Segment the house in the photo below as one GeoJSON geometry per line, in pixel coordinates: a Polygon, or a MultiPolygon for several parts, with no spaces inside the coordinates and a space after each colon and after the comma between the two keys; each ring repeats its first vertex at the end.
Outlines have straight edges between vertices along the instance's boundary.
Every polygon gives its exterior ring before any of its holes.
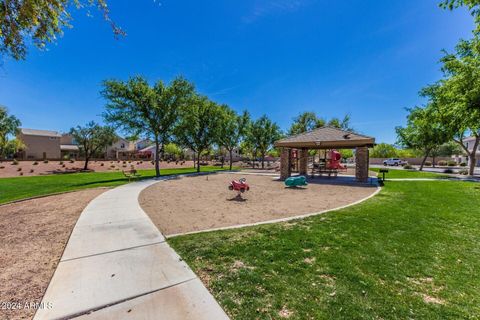
{"type": "Polygon", "coordinates": [[[118,139],[111,145],[107,147],[105,151],[105,155],[106,159],[129,159],[135,152],[135,146],[134,142],[128,140],[118,136],[118,139]]]}
{"type": "Polygon", "coordinates": [[[17,138],[22,141],[25,146],[19,153],[21,159],[25,160],[56,159],[61,159],[61,147],[60,149],[62,135],[59,132],[55,131],[20,128],[17,138]]]}
{"type": "MultiPolygon", "coordinates": [[[[476,137],[472,136],[464,139],[463,138],[463,143],[469,151],[470,152],[472,152],[476,137]]],[[[463,162],[467,163],[468,166],[469,162],[469,159],[466,155],[462,155],[460,156],[456,156],[455,158],[457,162],[463,162]]],[[[480,168],[480,143],[476,151],[476,166],[480,168]]]]}
{"type": "Polygon", "coordinates": [[[79,147],[73,136],[70,134],[62,134],[60,141],[60,147],[61,155],[62,159],[77,159],[80,155],[79,151],[79,147]]]}

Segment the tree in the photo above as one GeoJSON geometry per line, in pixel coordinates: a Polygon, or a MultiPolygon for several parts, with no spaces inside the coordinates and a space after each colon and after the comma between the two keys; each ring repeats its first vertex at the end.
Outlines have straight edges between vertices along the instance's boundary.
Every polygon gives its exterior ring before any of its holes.
{"type": "Polygon", "coordinates": [[[256,153],[260,154],[262,166],[262,170],[264,167],[264,160],[266,155],[269,150],[273,145],[276,140],[280,139],[281,133],[279,126],[275,123],[270,120],[266,115],[264,115],[258,119],[250,124],[247,136],[247,139],[251,144],[256,153]]]}
{"type": "Polygon", "coordinates": [[[164,153],[172,158],[176,159],[175,160],[182,156],[183,152],[183,150],[177,145],[173,143],[169,143],[165,145],[164,149],[164,153]]]}
{"type": "Polygon", "coordinates": [[[474,18],[477,25],[477,27],[475,31],[476,33],[480,32],[480,0],[443,0],[440,4],[440,8],[451,10],[455,9],[459,7],[467,7],[471,14],[474,18]]]}
{"type": "Polygon", "coordinates": [[[45,47],[47,43],[53,42],[57,37],[62,35],[62,28],[67,27],[71,27],[70,22],[72,20],[70,12],[72,7],[80,8],[85,7],[96,7],[102,14],[104,18],[111,26],[116,37],[125,35],[125,32],[112,21],[109,15],[109,10],[105,0],[0,0],[0,53],[8,55],[17,60],[25,59],[27,52],[27,47],[26,43],[31,39],[34,45],[41,49],[45,47]]]}
{"type": "Polygon", "coordinates": [[[303,112],[293,119],[293,122],[288,132],[288,135],[294,135],[299,134],[313,130],[322,127],[326,125],[345,130],[349,131],[353,131],[350,125],[350,115],[346,114],[342,120],[338,118],[332,118],[327,122],[323,119],[318,117],[314,112],[303,112]]]}
{"type": "Polygon", "coordinates": [[[424,157],[419,170],[423,170],[425,162],[429,155],[449,139],[448,133],[438,119],[431,105],[424,108],[416,107],[408,110],[410,112],[407,118],[407,127],[397,127],[396,130],[398,138],[398,143],[404,147],[422,150],[424,157]]]}
{"type": "Polygon", "coordinates": [[[371,151],[370,153],[370,157],[375,158],[389,158],[396,157],[397,153],[397,152],[396,148],[392,145],[387,143],[380,143],[376,145],[375,145],[371,151]]]}
{"type": "Polygon", "coordinates": [[[88,170],[88,163],[92,156],[96,154],[101,150],[113,144],[118,138],[113,128],[108,126],[101,126],[92,121],[83,126],[85,127],[79,126],[70,129],[70,133],[79,145],[81,150],[85,157],[84,170],[88,170]]]}
{"type": "Polygon", "coordinates": [[[233,160],[233,150],[239,147],[239,145],[246,132],[250,117],[247,111],[244,111],[242,115],[238,115],[236,112],[231,109],[226,105],[222,105],[220,108],[220,112],[219,129],[217,137],[218,145],[224,148],[228,151],[229,155],[229,169],[232,170],[233,160]]]}
{"type": "Polygon", "coordinates": [[[346,114],[342,120],[341,120],[338,118],[332,118],[328,123],[328,125],[333,127],[348,131],[354,131],[354,130],[350,125],[350,115],[346,114]]]}
{"type": "Polygon", "coordinates": [[[476,37],[469,41],[461,40],[455,49],[455,53],[451,54],[446,53],[441,60],[444,78],[432,85],[428,86],[421,91],[421,94],[428,99],[436,116],[436,121],[447,131],[450,138],[458,144],[465,152],[469,159],[469,175],[473,175],[476,163],[476,152],[480,143],[480,40],[476,37]],[[473,149],[468,148],[464,140],[469,134],[474,138],[473,149]]]}
{"type": "Polygon", "coordinates": [[[184,106],[181,111],[179,123],[175,130],[175,135],[179,143],[189,148],[195,153],[197,154],[197,172],[200,172],[200,157],[204,151],[207,151],[218,139],[219,124],[221,120],[221,112],[218,105],[204,96],[194,95],[184,106]]]}
{"type": "Polygon", "coordinates": [[[107,100],[106,111],[103,115],[106,121],[134,136],[144,135],[144,136],[153,140],[156,146],[155,157],[155,164],[156,176],[160,177],[160,168],[159,161],[161,150],[159,149],[167,144],[173,132],[181,108],[194,93],[193,85],[183,78],[179,76],[168,85],[159,80],[152,88],[145,78],[139,77],[134,77],[125,82],[114,80],[104,81],[102,95],[107,100]]]}
{"type": "Polygon", "coordinates": [[[293,119],[293,122],[288,132],[288,135],[294,135],[302,133],[313,130],[317,128],[323,127],[325,124],[325,120],[318,118],[314,112],[303,112],[293,119]]]}
{"type": "Polygon", "coordinates": [[[4,107],[0,106],[0,157],[5,158],[9,152],[15,153],[18,149],[19,145],[18,142],[12,141],[14,140],[9,140],[10,137],[16,135],[18,129],[21,124],[20,120],[14,116],[8,114],[8,110],[4,107]],[[15,149],[14,152],[12,152],[12,148],[15,149]]]}

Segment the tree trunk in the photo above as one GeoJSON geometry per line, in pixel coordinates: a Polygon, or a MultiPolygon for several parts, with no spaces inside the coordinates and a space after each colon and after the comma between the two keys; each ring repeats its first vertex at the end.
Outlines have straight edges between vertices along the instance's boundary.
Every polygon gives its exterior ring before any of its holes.
{"type": "Polygon", "coordinates": [[[265,154],[262,153],[261,157],[262,155],[262,162],[261,160],[262,168],[263,170],[264,168],[265,154]]]}
{"type": "Polygon", "coordinates": [[[230,172],[232,170],[233,160],[232,156],[233,152],[232,151],[234,150],[230,149],[232,150],[229,150],[229,157],[230,155],[229,164],[229,168],[230,172]]]}
{"type": "Polygon", "coordinates": [[[197,159],[197,173],[201,172],[200,171],[200,156],[201,152],[199,149],[197,159]]]}
{"type": "Polygon", "coordinates": [[[86,155],[85,157],[85,161],[83,170],[88,170],[88,164],[90,157],[86,155]]]}
{"type": "Polygon", "coordinates": [[[430,150],[427,150],[423,159],[421,165],[419,169],[419,171],[422,171],[425,163],[427,159],[430,152],[430,150]]]}
{"type": "Polygon", "coordinates": [[[478,150],[478,146],[480,142],[480,136],[477,136],[471,153],[469,153],[469,176],[473,176],[475,172],[476,160],[476,151],[478,150]]]}
{"type": "Polygon", "coordinates": [[[156,135],[155,140],[155,160],[154,158],[155,163],[155,167],[156,177],[160,177],[159,157],[160,153],[159,146],[159,139],[156,135]]]}

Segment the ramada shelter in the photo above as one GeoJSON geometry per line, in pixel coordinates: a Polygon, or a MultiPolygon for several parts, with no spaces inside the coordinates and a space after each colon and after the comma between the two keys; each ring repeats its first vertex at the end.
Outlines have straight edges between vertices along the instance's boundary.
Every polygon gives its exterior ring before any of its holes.
{"type": "Polygon", "coordinates": [[[309,150],[323,150],[324,154],[333,149],[337,150],[344,149],[355,149],[355,176],[357,181],[362,182],[367,182],[369,175],[369,148],[373,147],[375,143],[375,138],[344,130],[332,127],[326,126],[314,130],[282,139],[275,142],[274,146],[281,149],[280,166],[280,178],[285,179],[291,176],[293,160],[292,156],[295,152],[298,156],[298,171],[300,175],[308,175],[309,155],[309,150]]]}

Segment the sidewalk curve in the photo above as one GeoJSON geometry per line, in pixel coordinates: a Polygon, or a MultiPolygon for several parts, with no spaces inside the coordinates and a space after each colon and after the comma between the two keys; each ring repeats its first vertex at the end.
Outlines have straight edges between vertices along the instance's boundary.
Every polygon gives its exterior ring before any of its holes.
{"type": "Polygon", "coordinates": [[[142,190],[160,180],[144,180],[115,188],[102,194],[89,203],[82,213],[74,229],[52,279],[42,300],[44,307],[35,314],[34,320],[78,318],[87,319],[229,319],[226,314],[188,266],[165,241],[164,237],[138,203],[138,196],[142,190]]]}

